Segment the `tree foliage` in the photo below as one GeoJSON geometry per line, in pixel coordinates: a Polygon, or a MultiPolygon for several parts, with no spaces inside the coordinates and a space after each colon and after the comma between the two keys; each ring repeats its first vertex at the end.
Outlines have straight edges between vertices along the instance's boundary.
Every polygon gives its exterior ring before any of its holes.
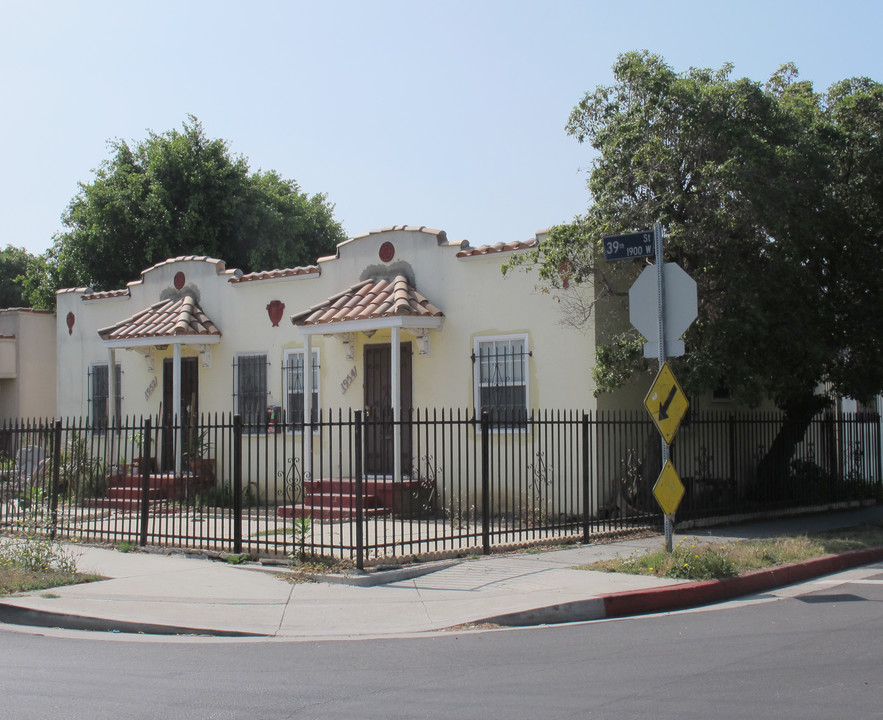
{"type": "Polygon", "coordinates": [[[24,277],[28,271],[30,263],[33,257],[23,248],[8,245],[0,253],[0,308],[25,307],[28,303],[23,285],[24,277]]]}
{"type": "Polygon", "coordinates": [[[121,287],[155,263],[181,255],[207,255],[225,260],[228,266],[250,271],[307,264],[332,251],[345,236],[325,195],[307,196],[295,181],[283,179],[275,171],[251,173],[246,158],[232,155],[225,140],[207,138],[200,122],[191,116],[181,129],[158,134],[151,131],[146,139],[133,145],[120,139],[109,142],[111,156],[101,163],[91,184],[82,183],[62,218],[66,231],[56,236],[52,247],[27,284],[34,303],[43,305],[58,287],[88,286],[99,291],[121,287]]]}
{"type": "MultiPolygon", "coordinates": [[[[738,399],[752,404],[770,396],[785,410],[805,414],[819,405],[814,390],[823,383],[839,394],[865,399],[883,391],[883,184],[883,86],[866,78],[845,80],[818,94],[791,64],[783,66],[765,85],[743,78],[733,79],[731,66],[677,73],[657,55],[636,52],[621,55],[614,67],[614,83],[587,93],[571,113],[566,131],[598,152],[589,174],[590,208],[572,223],[551,229],[549,237],[525,262],[539,264],[541,275],[550,286],[590,285],[593,300],[618,297],[625,307],[627,289],[642,267],[642,261],[605,263],[601,246],[601,236],[648,228],[658,221],[666,227],[666,260],[680,263],[698,283],[699,317],[685,336],[688,352],[678,363],[678,375],[690,391],[699,392],[727,386],[738,399]]],[[[607,339],[599,349],[597,377],[605,391],[627,382],[632,373],[622,371],[622,358],[633,358],[632,369],[647,365],[633,351],[637,332],[632,330],[607,339]]]]}

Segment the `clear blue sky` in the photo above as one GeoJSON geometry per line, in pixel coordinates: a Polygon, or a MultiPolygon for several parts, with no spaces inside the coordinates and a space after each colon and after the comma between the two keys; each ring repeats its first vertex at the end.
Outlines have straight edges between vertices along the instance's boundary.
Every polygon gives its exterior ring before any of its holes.
{"type": "Polygon", "coordinates": [[[50,246],[66,205],[107,154],[107,139],[136,140],[180,126],[189,113],[200,118],[209,136],[223,138],[256,169],[274,169],[309,193],[326,192],[349,236],[392,224],[425,225],[446,230],[450,238],[479,244],[526,239],[540,229],[571,219],[586,207],[585,174],[593,155],[563,132],[569,111],[586,91],[611,81],[611,67],[619,53],[642,48],[661,54],[677,71],[735,63],[734,75],[764,81],[783,63],[792,60],[819,91],[845,76],[864,75],[883,81],[883,3],[875,0],[680,2],[546,0],[541,2],[483,0],[419,2],[352,0],[271,1],[133,0],[0,0],[0,136],[3,148],[0,181],[0,245],[13,244],[38,254],[50,246]]]}

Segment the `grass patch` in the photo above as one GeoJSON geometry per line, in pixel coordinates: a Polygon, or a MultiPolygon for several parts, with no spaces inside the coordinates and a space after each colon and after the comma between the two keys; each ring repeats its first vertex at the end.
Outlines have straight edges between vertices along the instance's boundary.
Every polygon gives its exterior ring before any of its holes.
{"type": "Polygon", "coordinates": [[[4,597],[20,593],[94,581],[101,580],[101,576],[56,570],[31,570],[18,567],[5,567],[0,567],[0,596],[4,597]]]}
{"type": "Polygon", "coordinates": [[[80,573],[77,569],[77,556],[73,551],[50,537],[43,528],[39,514],[33,513],[21,524],[23,535],[0,538],[0,596],[7,596],[15,594],[98,580],[103,578],[96,575],[80,573]]]}
{"type": "Polygon", "coordinates": [[[581,566],[577,569],[649,575],[679,579],[704,580],[724,578],[779,565],[804,561],[829,554],[883,546],[883,528],[872,524],[817,533],[766,539],[738,541],[721,545],[704,541],[700,538],[683,539],[669,555],[663,549],[634,554],[626,558],[616,558],[581,566]]]}

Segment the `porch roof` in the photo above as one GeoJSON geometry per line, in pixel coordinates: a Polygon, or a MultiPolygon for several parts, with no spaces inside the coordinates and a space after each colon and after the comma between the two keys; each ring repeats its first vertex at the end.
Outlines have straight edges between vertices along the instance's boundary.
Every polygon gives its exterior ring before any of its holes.
{"type": "Polygon", "coordinates": [[[213,344],[220,341],[221,333],[214,323],[201,308],[195,298],[190,295],[185,295],[181,297],[162,300],[126,319],[114,325],[98,330],[98,334],[108,347],[131,347],[162,344],[213,344]]]}
{"type": "Polygon", "coordinates": [[[444,314],[412,286],[406,277],[399,275],[392,279],[365,280],[330,298],[324,302],[291,316],[291,322],[306,334],[333,333],[343,330],[352,331],[387,327],[432,328],[441,326],[444,314]]]}

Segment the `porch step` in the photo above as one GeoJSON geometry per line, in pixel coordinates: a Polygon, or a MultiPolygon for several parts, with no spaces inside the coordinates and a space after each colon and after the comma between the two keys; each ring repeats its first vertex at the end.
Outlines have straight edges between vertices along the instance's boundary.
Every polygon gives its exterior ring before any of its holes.
{"type": "MultiPolygon", "coordinates": [[[[350,478],[333,477],[313,480],[303,481],[304,500],[301,504],[279,507],[276,515],[285,518],[309,518],[317,520],[350,520],[356,517],[356,481],[350,478]]],[[[421,482],[408,480],[394,481],[390,479],[373,477],[362,480],[363,511],[365,517],[369,517],[391,514],[395,512],[407,512],[421,492],[421,482]]]]}
{"type": "MultiPolygon", "coordinates": [[[[148,476],[148,486],[150,490],[167,490],[175,487],[181,483],[184,478],[176,477],[171,473],[165,474],[152,474],[148,476]]],[[[142,485],[142,478],[138,475],[118,475],[108,477],[108,489],[121,488],[136,488],[140,489],[142,485]]]]}
{"type": "MultiPolygon", "coordinates": [[[[306,494],[303,504],[308,507],[330,507],[356,509],[357,497],[355,493],[320,493],[306,494]]],[[[380,506],[375,495],[363,495],[363,508],[374,508],[380,506]]]]}
{"type": "MultiPolygon", "coordinates": [[[[142,492],[140,487],[131,487],[118,486],[108,488],[106,495],[106,499],[117,500],[140,500],[142,492]]],[[[148,499],[153,500],[166,499],[166,493],[164,488],[150,487],[148,490],[148,499]]]]}
{"type": "MultiPolygon", "coordinates": [[[[173,473],[152,473],[148,478],[148,499],[152,504],[164,500],[178,500],[206,490],[215,484],[214,475],[197,475],[190,473],[177,476],[173,473]]],[[[140,511],[142,491],[142,477],[130,474],[112,476],[108,478],[108,487],[104,497],[85,499],[82,503],[84,507],[122,510],[132,512],[140,511]]]]}
{"type": "MultiPolygon", "coordinates": [[[[420,482],[408,480],[395,481],[383,478],[365,478],[362,483],[362,492],[364,497],[374,498],[375,505],[393,509],[401,508],[403,504],[403,499],[419,492],[420,482]]],[[[349,478],[336,477],[304,481],[303,486],[305,501],[308,505],[310,497],[319,498],[326,496],[341,495],[356,496],[356,480],[349,478]]],[[[367,499],[364,506],[369,507],[367,499]]]]}
{"type": "Polygon", "coordinates": [[[125,512],[138,513],[141,509],[140,499],[132,498],[119,498],[101,497],[99,498],[91,498],[83,500],[82,505],[84,508],[97,509],[120,510],[125,512]]]}
{"type": "MultiPolygon", "coordinates": [[[[296,505],[284,506],[277,508],[277,515],[282,518],[293,519],[309,518],[313,520],[353,520],[356,516],[355,508],[338,507],[311,505],[298,504],[296,505]]],[[[363,517],[371,517],[389,514],[389,509],[381,507],[364,508],[363,517]]]]}

